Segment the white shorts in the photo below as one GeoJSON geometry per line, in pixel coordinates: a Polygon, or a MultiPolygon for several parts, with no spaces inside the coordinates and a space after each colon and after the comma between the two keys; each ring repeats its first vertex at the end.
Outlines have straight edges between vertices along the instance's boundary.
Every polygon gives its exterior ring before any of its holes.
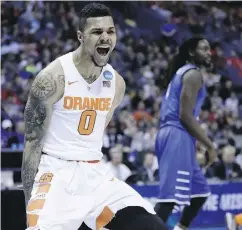
{"type": "Polygon", "coordinates": [[[125,183],[114,177],[107,166],[103,162],[96,163],[92,163],[72,161],[68,161],[55,158],[48,155],[42,155],[41,160],[35,180],[30,200],[27,207],[27,217],[29,226],[28,230],[77,230],[84,221],[92,230],[100,229],[110,221],[118,210],[122,209],[128,206],[139,206],[145,208],[149,213],[156,214],[151,204],[140,196],[137,192],[125,183]]]}

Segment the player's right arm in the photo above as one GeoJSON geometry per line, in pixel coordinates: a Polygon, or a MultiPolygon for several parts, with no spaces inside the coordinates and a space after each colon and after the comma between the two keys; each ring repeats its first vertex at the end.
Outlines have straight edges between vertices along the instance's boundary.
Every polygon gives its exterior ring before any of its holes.
{"type": "Polygon", "coordinates": [[[214,147],[212,142],[208,137],[203,131],[199,124],[193,115],[193,110],[195,106],[197,98],[198,92],[202,86],[202,76],[200,72],[197,70],[193,69],[184,74],[183,79],[183,84],[180,99],[180,115],[179,113],[180,120],[183,125],[191,135],[201,142],[206,148],[210,154],[210,163],[212,163],[211,161],[214,161],[215,155],[214,147]]]}
{"type": "Polygon", "coordinates": [[[24,192],[26,205],[30,198],[35,176],[39,165],[44,139],[50,120],[52,113],[52,105],[56,102],[63,96],[64,92],[64,76],[62,68],[59,60],[56,60],[39,73],[36,77],[32,85],[24,112],[25,134],[24,148],[22,164],[22,169],[21,173],[24,192]]]}

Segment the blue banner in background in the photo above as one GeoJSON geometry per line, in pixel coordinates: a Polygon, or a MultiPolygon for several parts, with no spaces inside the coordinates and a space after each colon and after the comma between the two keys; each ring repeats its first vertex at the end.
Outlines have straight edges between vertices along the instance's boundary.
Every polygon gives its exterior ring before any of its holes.
{"type": "MultiPolygon", "coordinates": [[[[207,200],[202,209],[198,215],[192,223],[192,227],[204,227],[221,226],[225,226],[225,221],[224,217],[226,212],[230,212],[235,214],[242,213],[242,181],[237,183],[210,184],[211,192],[211,196],[207,200]]],[[[159,189],[159,185],[143,185],[139,186],[134,184],[133,188],[138,192],[145,198],[149,200],[153,204],[155,204],[159,189]]],[[[178,222],[181,214],[181,212],[184,207],[180,206],[180,207],[177,206],[173,211],[173,213],[169,220],[168,224],[171,228],[178,222]]]]}

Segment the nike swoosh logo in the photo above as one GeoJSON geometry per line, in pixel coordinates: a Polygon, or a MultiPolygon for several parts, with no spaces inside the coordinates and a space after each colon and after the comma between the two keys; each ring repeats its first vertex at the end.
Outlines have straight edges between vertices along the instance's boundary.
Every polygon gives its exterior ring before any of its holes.
{"type": "Polygon", "coordinates": [[[75,83],[79,81],[76,81],[72,82],[68,81],[68,85],[74,84],[75,83]]]}

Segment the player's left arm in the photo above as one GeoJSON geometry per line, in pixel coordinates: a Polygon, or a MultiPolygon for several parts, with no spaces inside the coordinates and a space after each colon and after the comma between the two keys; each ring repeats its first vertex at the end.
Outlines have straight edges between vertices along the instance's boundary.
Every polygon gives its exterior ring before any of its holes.
{"type": "Polygon", "coordinates": [[[121,76],[116,72],[116,91],[111,108],[107,116],[105,126],[106,128],[107,126],[111,120],[114,112],[115,110],[119,105],[122,101],[125,93],[126,86],[125,82],[121,76]]]}

